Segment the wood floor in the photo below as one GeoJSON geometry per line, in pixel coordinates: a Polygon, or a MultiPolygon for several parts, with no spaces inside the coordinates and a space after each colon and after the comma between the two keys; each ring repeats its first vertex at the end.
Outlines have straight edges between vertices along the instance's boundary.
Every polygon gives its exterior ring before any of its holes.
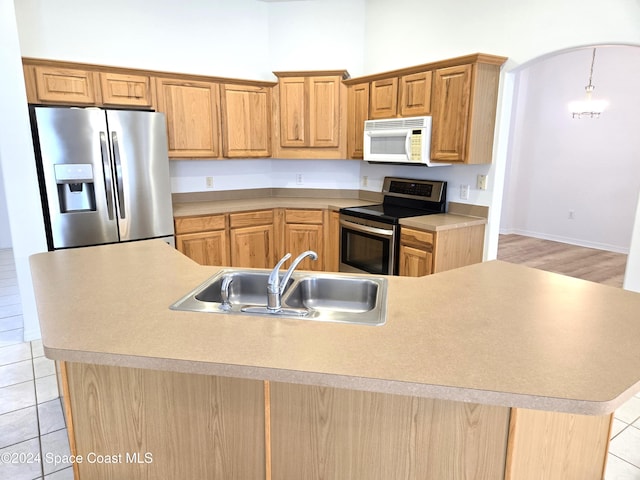
{"type": "Polygon", "coordinates": [[[627,259],[627,255],[618,253],[588,248],[557,242],[517,235],[500,235],[497,259],[505,261],[524,265],[612,286],[622,287],[627,259]]]}

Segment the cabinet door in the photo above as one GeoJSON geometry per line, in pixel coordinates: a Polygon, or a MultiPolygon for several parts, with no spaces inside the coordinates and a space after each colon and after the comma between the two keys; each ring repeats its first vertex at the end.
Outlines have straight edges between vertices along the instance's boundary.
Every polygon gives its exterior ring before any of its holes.
{"type": "Polygon", "coordinates": [[[401,244],[399,252],[400,257],[399,264],[399,275],[415,277],[423,276],[431,274],[432,258],[432,253],[425,250],[401,244]]]}
{"type": "Polygon", "coordinates": [[[93,72],[75,69],[40,66],[34,66],[35,83],[38,101],[43,103],[74,104],[93,105],[97,104],[97,99],[94,76],[93,72]]]}
{"type": "Polygon", "coordinates": [[[325,270],[331,272],[339,272],[340,252],[340,246],[339,213],[334,211],[329,213],[328,227],[328,231],[325,237],[325,270]]]}
{"type": "Polygon", "coordinates": [[[267,157],[271,155],[271,88],[265,87],[234,85],[222,85],[221,100],[221,120],[223,157],[267,157]]]}
{"type": "Polygon", "coordinates": [[[309,147],[335,147],[339,146],[340,121],[340,78],[336,76],[309,77],[309,142],[309,147]]]}
{"type": "Polygon", "coordinates": [[[466,151],[469,129],[469,124],[471,89],[472,65],[459,66],[439,69],[435,71],[433,81],[433,103],[432,107],[433,119],[431,149],[431,160],[453,162],[464,162],[466,158],[466,151]]]}
{"type": "MultiPolygon", "coordinates": [[[[322,225],[302,224],[291,224],[287,223],[285,226],[285,247],[287,251],[292,253],[292,259],[301,253],[308,250],[314,250],[318,255],[318,259],[314,261],[309,258],[307,258],[299,264],[297,270],[307,270],[320,271],[324,270],[324,231],[322,225]]],[[[289,260],[286,266],[291,265],[289,260]]]]}
{"type": "Polygon", "coordinates": [[[176,248],[181,252],[201,265],[230,266],[229,255],[229,249],[226,230],[207,232],[176,235],[176,248]]]}
{"type": "Polygon", "coordinates": [[[158,109],[166,114],[169,149],[169,156],[175,158],[185,157],[192,158],[213,158],[219,156],[219,124],[218,101],[219,89],[217,84],[205,82],[187,82],[169,79],[158,79],[158,109]]]}
{"type": "Polygon", "coordinates": [[[398,77],[381,80],[371,82],[371,106],[369,114],[371,119],[377,119],[392,118],[397,116],[398,82],[398,77]]]}
{"type": "Polygon", "coordinates": [[[363,158],[364,130],[364,122],[369,118],[369,82],[357,85],[353,85],[349,87],[348,98],[348,154],[349,158],[363,158]]]}
{"type": "Polygon", "coordinates": [[[271,268],[275,265],[274,242],[275,233],[273,224],[231,229],[230,233],[231,255],[231,264],[235,267],[258,268],[271,268]]]}
{"type": "Polygon", "coordinates": [[[279,83],[280,111],[280,142],[282,147],[302,147],[309,146],[309,128],[307,120],[307,104],[306,81],[305,77],[288,77],[286,78],[281,78],[279,83]]]}
{"type": "Polygon", "coordinates": [[[101,72],[99,75],[104,105],[116,105],[150,107],[153,105],[152,91],[152,84],[149,76],[117,74],[101,72]]]}
{"type": "Polygon", "coordinates": [[[432,72],[428,71],[404,76],[400,77],[399,96],[399,109],[401,117],[421,116],[431,114],[431,99],[432,77],[432,72]]]}

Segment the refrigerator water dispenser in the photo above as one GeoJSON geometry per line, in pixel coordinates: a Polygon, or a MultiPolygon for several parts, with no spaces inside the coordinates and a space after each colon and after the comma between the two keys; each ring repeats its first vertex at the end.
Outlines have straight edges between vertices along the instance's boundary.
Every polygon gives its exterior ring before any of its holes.
{"type": "Polygon", "coordinates": [[[54,168],[57,187],[59,204],[61,213],[67,213],[96,210],[96,204],[93,173],[93,169],[91,164],[55,164],[54,168]]]}

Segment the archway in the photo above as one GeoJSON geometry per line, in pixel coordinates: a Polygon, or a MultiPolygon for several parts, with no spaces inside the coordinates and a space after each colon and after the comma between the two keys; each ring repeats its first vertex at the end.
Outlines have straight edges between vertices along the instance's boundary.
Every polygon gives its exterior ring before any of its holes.
{"type": "Polygon", "coordinates": [[[632,45],[594,45],[562,50],[543,55],[513,69],[509,74],[514,76],[514,91],[509,142],[506,154],[506,167],[500,231],[513,233],[628,254],[631,247],[631,237],[640,187],[640,139],[634,132],[635,114],[640,106],[637,86],[640,81],[640,47],[632,45]],[[599,119],[572,119],[568,111],[568,102],[583,98],[594,46],[597,52],[593,75],[594,97],[606,97],[611,104],[599,119]]]}

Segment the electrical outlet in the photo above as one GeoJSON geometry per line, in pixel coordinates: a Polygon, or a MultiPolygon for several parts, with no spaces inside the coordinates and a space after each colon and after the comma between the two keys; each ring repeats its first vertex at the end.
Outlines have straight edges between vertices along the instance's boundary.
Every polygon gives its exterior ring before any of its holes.
{"type": "Polygon", "coordinates": [[[302,185],[304,183],[303,174],[299,173],[297,174],[296,175],[296,184],[298,185],[302,185]]]}
{"type": "Polygon", "coordinates": [[[569,210],[568,213],[568,219],[570,220],[574,220],[575,218],[575,211],[573,210],[569,210]]]}
{"type": "Polygon", "coordinates": [[[368,176],[362,176],[362,185],[363,187],[367,187],[368,185],[368,176]]]}
{"type": "Polygon", "coordinates": [[[211,189],[212,189],[214,185],[214,181],[213,176],[206,176],[205,179],[206,188],[211,189]]]}
{"type": "Polygon", "coordinates": [[[487,188],[487,175],[485,175],[479,174],[481,175],[477,175],[477,188],[480,190],[486,190],[487,188]]]}
{"type": "Polygon", "coordinates": [[[460,199],[467,200],[469,199],[469,195],[470,185],[461,185],[460,188],[460,199]]]}

